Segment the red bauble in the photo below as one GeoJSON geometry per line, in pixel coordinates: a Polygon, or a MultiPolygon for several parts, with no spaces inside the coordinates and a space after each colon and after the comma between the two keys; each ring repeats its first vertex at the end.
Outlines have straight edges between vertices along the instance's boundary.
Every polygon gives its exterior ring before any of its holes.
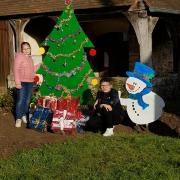
{"type": "Polygon", "coordinates": [[[34,77],[34,81],[35,83],[39,82],[39,77],[37,76],[34,77]]]}
{"type": "Polygon", "coordinates": [[[89,50],[89,55],[91,56],[95,56],[96,54],[96,49],[93,49],[93,48],[89,50]]]}

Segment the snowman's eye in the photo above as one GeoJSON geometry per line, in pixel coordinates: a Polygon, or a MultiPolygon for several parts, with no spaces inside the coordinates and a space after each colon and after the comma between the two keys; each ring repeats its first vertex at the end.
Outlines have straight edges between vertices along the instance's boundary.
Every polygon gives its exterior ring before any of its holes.
{"type": "Polygon", "coordinates": [[[136,86],[138,84],[134,82],[133,81],[133,85],[136,86]]]}

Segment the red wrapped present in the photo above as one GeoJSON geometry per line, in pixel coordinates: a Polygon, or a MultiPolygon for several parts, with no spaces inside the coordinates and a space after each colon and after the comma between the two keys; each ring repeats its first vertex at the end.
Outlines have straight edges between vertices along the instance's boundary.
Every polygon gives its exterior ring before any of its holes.
{"type": "Polygon", "coordinates": [[[80,110],[78,109],[75,114],[76,115],[76,119],[80,119],[84,117],[84,116],[80,110]]]}
{"type": "Polygon", "coordinates": [[[75,131],[76,129],[76,123],[74,119],[72,119],[73,115],[72,114],[67,112],[67,110],[63,110],[63,111],[56,110],[54,113],[51,125],[51,130],[54,132],[60,132],[71,133],[75,131]]]}
{"type": "Polygon", "coordinates": [[[57,103],[57,110],[66,110],[70,112],[73,112],[77,110],[78,109],[79,101],[80,103],[80,98],[78,97],[67,97],[65,98],[58,98],[57,103]]]}
{"type": "Polygon", "coordinates": [[[45,101],[45,107],[49,108],[53,111],[55,111],[57,108],[57,98],[55,97],[50,97],[48,95],[45,101]]]}
{"type": "Polygon", "coordinates": [[[41,96],[43,97],[39,97],[37,100],[36,104],[39,106],[50,108],[53,112],[54,111],[57,109],[57,98],[53,96],[41,96]]]}
{"type": "Polygon", "coordinates": [[[57,101],[57,110],[58,110],[62,111],[67,109],[68,104],[67,103],[67,99],[62,98],[58,98],[57,101]]]}
{"type": "Polygon", "coordinates": [[[68,102],[68,109],[66,110],[71,111],[73,109],[77,110],[80,100],[80,97],[71,97],[68,102]]]}
{"type": "Polygon", "coordinates": [[[43,97],[39,97],[36,102],[37,106],[40,106],[45,107],[45,97],[41,96],[43,97]]]}

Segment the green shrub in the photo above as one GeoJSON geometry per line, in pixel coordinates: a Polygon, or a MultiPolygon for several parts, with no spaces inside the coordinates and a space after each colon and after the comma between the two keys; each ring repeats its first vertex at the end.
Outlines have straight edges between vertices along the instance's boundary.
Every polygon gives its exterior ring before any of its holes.
{"type": "Polygon", "coordinates": [[[1,109],[10,110],[13,108],[14,104],[13,90],[8,90],[7,92],[0,94],[0,107],[1,109]]]}

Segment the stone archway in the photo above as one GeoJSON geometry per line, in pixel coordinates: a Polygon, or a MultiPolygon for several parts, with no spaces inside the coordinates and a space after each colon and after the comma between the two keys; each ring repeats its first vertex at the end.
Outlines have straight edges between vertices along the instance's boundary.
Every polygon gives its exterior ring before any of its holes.
{"type": "Polygon", "coordinates": [[[129,26],[130,24],[126,17],[122,14],[119,14],[118,17],[103,19],[99,21],[84,22],[80,24],[84,30],[90,38],[94,44],[97,51],[97,55],[96,56],[91,64],[93,64],[93,68],[96,73],[97,71],[97,76],[126,76],[125,72],[129,69],[129,47],[128,49],[129,43],[129,26]]]}
{"type": "Polygon", "coordinates": [[[126,76],[126,72],[129,68],[129,58],[127,32],[110,32],[97,36],[94,41],[94,42],[98,52],[97,55],[97,62],[96,60],[97,70],[99,71],[101,76],[109,76],[113,77],[120,76],[126,76]]]}

